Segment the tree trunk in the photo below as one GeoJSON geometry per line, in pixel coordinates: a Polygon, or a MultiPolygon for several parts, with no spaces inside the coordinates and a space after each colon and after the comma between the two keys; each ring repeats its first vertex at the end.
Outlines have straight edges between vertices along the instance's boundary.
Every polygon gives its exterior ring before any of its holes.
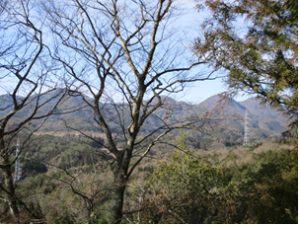
{"type": "Polygon", "coordinates": [[[122,219],[123,214],[123,210],[124,196],[127,183],[128,179],[127,174],[130,161],[131,157],[132,153],[131,155],[132,150],[129,148],[127,148],[122,155],[117,161],[119,166],[115,169],[114,174],[115,178],[114,179],[114,195],[112,211],[113,223],[120,223],[122,219]]]}
{"type": "Polygon", "coordinates": [[[5,190],[5,199],[8,204],[10,211],[14,218],[17,219],[19,215],[19,211],[18,209],[17,202],[15,194],[15,188],[13,182],[13,178],[11,170],[12,165],[11,164],[9,161],[9,154],[6,150],[5,146],[4,139],[3,135],[0,135],[1,137],[0,145],[0,149],[2,160],[2,166],[3,166],[2,170],[4,174],[5,178],[5,186],[3,187],[5,190]]]}
{"type": "Polygon", "coordinates": [[[123,208],[124,196],[126,185],[126,181],[122,175],[119,175],[116,179],[115,177],[114,188],[114,192],[113,206],[112,211],[113,223],[120,223],[122,219],[123,213],[123,208]]]}

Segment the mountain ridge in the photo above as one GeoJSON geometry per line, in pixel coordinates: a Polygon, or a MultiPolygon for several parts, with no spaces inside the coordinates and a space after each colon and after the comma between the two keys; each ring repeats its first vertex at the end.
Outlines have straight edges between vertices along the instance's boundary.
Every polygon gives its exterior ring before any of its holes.
{"type": "MultiPolygon", "coordinates": [[[[259,129],[263,132],[275,134],[275,133],[279,134],[284,131],[282,130],[286,123],[285,119],[281,117],[279,113],[268,105],[264,105],[254,98],[250,98],[241,102],[238,102],[233,99],[228,100],[222,103],[220,101],[222,96],[214,95],[199,104],[189,104],[183,101],[177,101],[167,96],[161,96],[163,104],[163,106],[157,109],[156,113],[147,118],[144,125],[149,127],[150,124],[155,124],[155,126],[159,126],[162,122],[156,117],[162,117],[169,112],[173,113],[171,122],[195,115],[195,113],[199,113],[205,109],[210,110],[214,108],[218,108],[221,104],[225,104],[225,115],[232,114],[237,114],[240,118],[239,127],[243,126],[243,118],[246,110],[248,111],[250,122],[249,127],[255,129],[259,129]]],[[[79,107],[84,105],[82,98],[77,96],[78,97],[71,97],[64,102],[56,111],[56,115],[50,116],[44,127],[40,130],[45,131],[56,131],[65,130],[64,124],[59,121],[68,120],[70,125],[82,130],[91,130],[97,132],[101,132],[102,130],[96,123],[93,116],[93,111],[88,107],[83,110],[73,112],[69,114],[58,114],[71,107],[79,107]]],[[[109,126],[114,129],[117,129],[118,125],[117,115],[114,107],[117,107],[125,113],[125,121],[129,120],[129,110],[127,106],[123,104],[117,104],[113,105],[108,103],[106,104],[101,103],[102,108],[104,114],[111,117],[110,121],[108,121],[109,126]]],[[[13,108],[9,106],[9,95],[0,95],[0,119],[13,108]],[[3,108],[7,108],[4,111],[3,108]]],[[[26,110],[20,111],[16,117],[25,116],[28,112],[28,107],[26,110]]],[[[47,111],[46,105],[42,111],[47,111]]],[[[145,132],[152,131],[146,128],[145,132]]],[[[46,99],[52,96],[45,96],[46,99]]],[[[51,107],[50,102],[48,107],[51,107]]]]}

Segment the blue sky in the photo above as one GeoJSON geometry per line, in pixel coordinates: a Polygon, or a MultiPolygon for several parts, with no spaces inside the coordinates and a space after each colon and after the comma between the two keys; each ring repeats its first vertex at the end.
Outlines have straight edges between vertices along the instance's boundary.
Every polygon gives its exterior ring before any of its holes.
{"type": "MultiPolygon", "coordinates": [[[[204,18],[208,16],[208,13],[203,11],[199,12],[195,9],[195,2],[192,0],[178,0],[181,5],[182,11],[180,11],[181,15],[177,19],[175,23],[173,23],[174,29],[176,31],[176,35],[180,35],[182,42],[181,44],[189,48],[193,40],[197,37],[201,36],[201,32],[200,25],[204,18]]],[[[191,84],[185,88],[184,92],[175,95],[169,96],[177,100],[184,101],[194,104],[198,104],[203,101],[212,96],[220,93],[226,91],[225,82],[224,84],[220,78],[218,80],[199,82],[191,84]]],[[[11,80],[2,80],[2,84],[6,87],[10,86],[12,82],[11,80]]],[[[237,101],[241,101],[246,99],[251,96],[240,96],[236,98],[237,101]]],[[[200,71],[204,69],[210,69],[206,67],[201,67],[191,71],[192,73],[200,71]]],[[[7,92],[0,88],[0,94],[4,94],[7,92]]],[[[237,26],[246,27],[241,23],[237,23],[237,26]]]]}
{"type": "MultiPolygon", "coordinates": [[[[176,23],[176,27],[182,29],[181,33],[187,34],[185,36],[187,43],[192,41],[197,37],[201,36],[201,32],[200,25],[204,18],[208,16],[209,14],[203,11],[199,12],[195,9],[195,1],[191,0],[181,0],[182,5],[184,9],[182,12],[182,14],[176,23]]],[[[224,82],[220,79],[216,80],[208,81],[194,83],[189,87],[182,93],[176,95],[176,99],[189,102],[195,104],[197,104],[203,101],[212,96],[220,93],[226,91],[226,87],[224,82]]],[[[241,33],[241,34],[245,32],[247,28],[246,27],[243,20],[243,23],[240,19],[236,24],[237,27],[241,33]]],[[[245,96],[240,95],[235,98],[236,101],[242,101],[254,96],[245,95],[245,96]]]]}

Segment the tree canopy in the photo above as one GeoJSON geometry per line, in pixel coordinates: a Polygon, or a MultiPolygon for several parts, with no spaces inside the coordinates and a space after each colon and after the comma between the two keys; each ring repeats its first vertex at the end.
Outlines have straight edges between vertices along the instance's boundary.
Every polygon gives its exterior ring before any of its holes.
{"type": "Polygon", "coordinates": [[[237,0],[233,1],[217,0],[215,1],[197,1],[199,9],[207,7],[211,12],[212,16],[203,22],[204,34],[203,38],[198,38],[194,43],[194,48],[197,54],[209,62],[216,68],[225,70],[228,74],[226,81],[228,88],[227,96],[233,96],[242,91],[249,94],[255,94],[260,98],[281,110],[290,118],[289,133],[296,130],[298,125],[298,72],[298,22],[297,1],[292,0],[286,1],[260,0],[261,1],[247,0],[237,0]],[[242,31],[238,27],[240,19],[249,24],[246,32],[242,31]]]}

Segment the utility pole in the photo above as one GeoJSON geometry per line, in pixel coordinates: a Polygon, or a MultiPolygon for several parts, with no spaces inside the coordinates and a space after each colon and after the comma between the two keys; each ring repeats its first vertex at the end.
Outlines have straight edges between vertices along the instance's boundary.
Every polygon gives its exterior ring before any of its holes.
{"type": "Polygon", "coordinates": [[[248,117],[248,113],[246,109],[245,114],[245,118],[244,133],[244,140],[243,145],[249,145],[250,143],[248,138],[249,136],[249,130],[248,126],[249,124],[248,117]]]}
{"type": "Polygon", "coordinates": [[[17,140],[16,149],[16,153],[15,170],[14,183],[17,184],[21,182],[22,170],[22,166],[20,162],[20,151],[19,140],[17,140]]]}

